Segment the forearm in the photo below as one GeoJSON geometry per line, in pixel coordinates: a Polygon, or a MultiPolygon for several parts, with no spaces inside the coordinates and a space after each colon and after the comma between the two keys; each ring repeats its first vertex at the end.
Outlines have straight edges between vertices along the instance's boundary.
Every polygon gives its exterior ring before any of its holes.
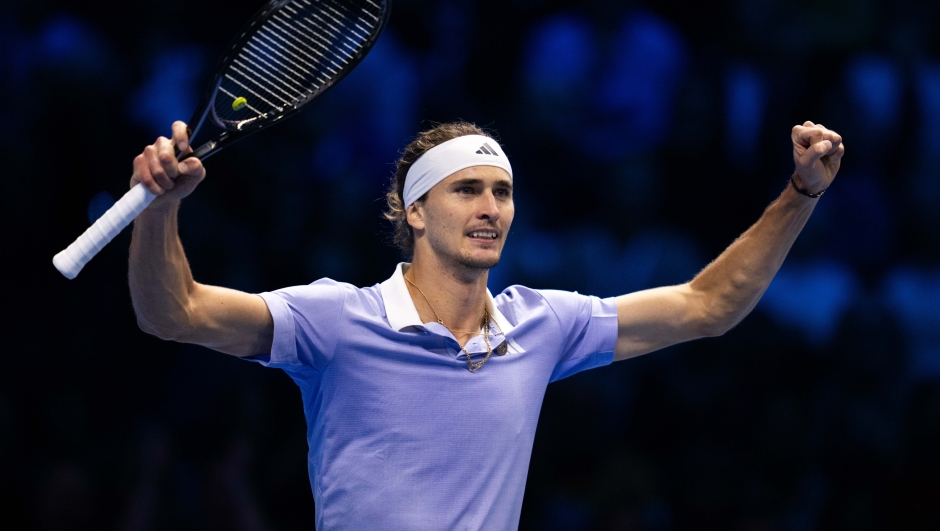
{"type": "Polygon", "coordinates": [[[141,329],[164,339],[178,339],[191,325],[191,296],[195,287],[190,268],[178,235],[177,224],[178,201],[158,209],[147,209],[135,220],[130,248],[129,271],[129,284],[133,306],[141,329]]]}
{"type": "Polygon", "coordinates": [[[795,175],[794,182],[804,193],[788,185],[779,198],[767,207],[761,218],[689,283],[631,293],[617,298],[618,334],[615,359],[625,359],[699,337],[720,335],[739,323],[755,306],[779,269],[798,235],[809,218],[818,200],[803,194],[820,194],[829,187],[840,167],[844,150],[841,135],[808,121],[793,128],[791,135],[794,148],[795,175]]]}
{"type": "Polygon", "coordinates": [[[704,328],[709,336],[723,333],[737,324],[753,309],[781,266],[792,245],[808,220],[818,201],[800,194],[788,185],[779,198],[769,205],[759,220],[690,282],[690,287],[701,296],[704,307],[704,328]]]}
{"type": "Polygon", "coordinates": [[[264,300],[259,296],[224,288],[195,283],[178,234],[177,217],[180,201],[191,193],[205,176],[205,170],[198,158],[189,158],[178,163],[174,147],[189,153],[186,124],[177,121],[173,125],[173,140],[161,137],[134,159],[134,172],[130,185],[144,184],[150,192],[158,196],[135,220],[130,250],[129,271],[129,285],[134,309],[141,329],[160,338],[198,344],[229,354],[248,356],[270,352],[273,339],[273,320],[264,300]]]}

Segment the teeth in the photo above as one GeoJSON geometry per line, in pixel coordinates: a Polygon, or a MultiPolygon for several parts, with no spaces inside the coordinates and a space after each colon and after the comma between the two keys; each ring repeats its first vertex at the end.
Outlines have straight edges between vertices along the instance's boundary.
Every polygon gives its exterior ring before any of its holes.
{"type": "Polygon", "coordinates": [[[497,236],[495,232],[487,231],[475,231],[470,233],[470,237],[477,238],[484,238],[495,239],[497,236]]]}

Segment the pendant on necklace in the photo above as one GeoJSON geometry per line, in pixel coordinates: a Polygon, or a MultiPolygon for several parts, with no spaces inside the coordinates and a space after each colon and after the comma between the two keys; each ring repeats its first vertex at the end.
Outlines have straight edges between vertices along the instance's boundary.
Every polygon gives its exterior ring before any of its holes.
{"type": "Polygon", "coordinates": [[[507,341],[503,341],[500,345],[496,347],[495,351],[497,355],[502,356],[506,354],[508,350],[508,348],[507,341]]]}

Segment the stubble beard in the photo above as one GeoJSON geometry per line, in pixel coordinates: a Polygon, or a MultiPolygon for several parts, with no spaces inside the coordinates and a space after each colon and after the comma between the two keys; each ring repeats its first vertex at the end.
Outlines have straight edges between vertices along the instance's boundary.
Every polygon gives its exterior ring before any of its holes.
{"type": "Polygon", "coordinates": [[[454,263],[466,270],[481,271],[489,270],[499,264],[500,256],[498,254],[495,258],[485,259],[477,259],[466,256],[457,256],[453,258],[454,263]]]}
{"type": "Polygon", "coordinates": [[[501,248],[495,257],[487,258],[478,258],[456,251],[450,251],[443,242],[436,242],[434,237],[429,234],[429,238],[433,248],[437,248],[437,253],[444,262],[453,266],[466,272],[484,272],[498,265],[501,255],[501,248]]]}

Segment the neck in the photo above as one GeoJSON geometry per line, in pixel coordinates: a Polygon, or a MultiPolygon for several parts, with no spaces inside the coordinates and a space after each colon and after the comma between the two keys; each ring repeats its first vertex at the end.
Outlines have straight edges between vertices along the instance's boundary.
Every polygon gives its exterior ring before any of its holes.
{"type": "Polygon", "coordinates": [[[470,271],[452,267],[446,267],[437,260],[423,260],[416,256],[413,263],[404,271],[406,278],[415,284],[406,283],[416,308],[423,322],[435,322],[439,318],[454,334],[461,345],[479,332],[486,302],[488,271],[484,269],[470,271]]]}

